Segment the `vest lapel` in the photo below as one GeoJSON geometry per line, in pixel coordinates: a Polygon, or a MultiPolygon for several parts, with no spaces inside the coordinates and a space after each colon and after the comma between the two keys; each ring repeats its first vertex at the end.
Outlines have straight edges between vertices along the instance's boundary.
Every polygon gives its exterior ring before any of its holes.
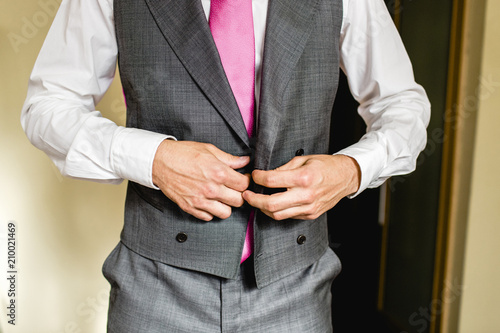
{"type": "Polygon", "coordinates": [[[243,120],[239,111],[238,106],[226,77],[200,0],[188,0],[184,1],[174,0],[145,0],[161,31],[171,47],[192,77],[196,81],[200,88],[229,125],[248,147],[250,144],[243,120]]]}
{"type": "Polygon", "coordinates": [[[281,108],[282,102],[278,97],[283,98],[287,84],[302,53],[312,29],[312,21],[320,0],[269,0],[268,13],[262,71],[262,82],[260,106],[260,111],[258,119],[258,124],[255,167],[265,170],[269,168],[274,144],[280,123],[281,113],[285,111],[281,108]]]}

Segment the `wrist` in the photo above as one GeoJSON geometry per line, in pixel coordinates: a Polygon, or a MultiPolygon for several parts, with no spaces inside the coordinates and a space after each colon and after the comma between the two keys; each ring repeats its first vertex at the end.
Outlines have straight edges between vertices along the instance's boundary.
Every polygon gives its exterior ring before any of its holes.
{"type": "Polygon", "coordinates": [[[168,151],[171,144],[176,142],[176,140],[172,138],[167,138],[159,144],[157,149],[153,160],[152,171],[152,179],[153,185],[160,188],[163,181],[163,174],[162,170],[164,170],[164,166],[166,159],[169,154],[168,151]]]}
{"type": "Polygon", "coordinates": [[[345,155],[338,155],[343,157],[343,168],[346,172],[348,181],[346,189],[347,196],[352,195],[359,191],[361,180],[361,170],[359,165],[355,159],[349,156],[345,155]]]}

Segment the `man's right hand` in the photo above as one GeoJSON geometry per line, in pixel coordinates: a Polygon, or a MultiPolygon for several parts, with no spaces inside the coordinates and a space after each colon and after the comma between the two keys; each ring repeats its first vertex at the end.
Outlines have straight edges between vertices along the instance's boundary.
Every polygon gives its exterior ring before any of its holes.
{"type": "Polygon", "coordinates": [[[181,209],[199,219],[209,221],[216,217],[223,219],[228,218],[231,214],[231,207],[241,207],[244,202],[241,194],[249,187],[250,175],[243,175],[235,170],[243,167],[248,164],[251,159],[247,156],[240,157],[231,155],[210,144],[187,141],[164,140],[158,148],[153,163],[153,183],[160,188],[167,197],[179,205],[181,209]]]}

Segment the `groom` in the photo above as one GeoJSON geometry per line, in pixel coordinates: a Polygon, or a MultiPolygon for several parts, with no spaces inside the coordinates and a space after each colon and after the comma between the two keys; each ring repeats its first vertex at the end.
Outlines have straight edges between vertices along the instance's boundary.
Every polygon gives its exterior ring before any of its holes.
{"type": "Polygon", "coordinates": [[[331,332],[330,285],[340,270],[340,261],[328,247],[326,212],[342,198],[379,185],[391,175],[411,172],[425,143],[425,129],[430,111],[424,90],[414,82],[411,65],[382,0],[300,0],[93,0],[63,2],[34,68],[23,114],[23,125],[33,144],[47,152],[67,176],[110,182],[129,180],[121,241],[106,260],[103,271],[111,286],[108,332],[331,332]],[[358,143],[332,155],[327,155],[330,120],[340,67],[347,75],[352,93],[360,103],[359,112],[367,124],[367,133],[358,143]],[[127,105],[127,128],[118,127],[95,112],[94,105],[110,84],[117,58],[127,105]]]}

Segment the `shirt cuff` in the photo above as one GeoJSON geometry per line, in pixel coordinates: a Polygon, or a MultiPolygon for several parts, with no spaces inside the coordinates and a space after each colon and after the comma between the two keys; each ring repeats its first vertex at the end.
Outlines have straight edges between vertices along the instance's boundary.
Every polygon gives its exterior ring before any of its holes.
{"type": "Polygon", "coordinates": [[[160,143],[166,139],[175,139],[174,137],[144,130],[133,128],[123,128],[117,133],[113,139],[111,154],[111,161],[114,172],[122,178],[129,180],[154,189],[160,189],[152,183],[152,171],[153,161],[157,150],[160,143]]]}
{"type": "Polygon", "coordinates": [[[373,140],[367,139],[362,139],[362,140],[354,144],[335,153],[334,155],[346,155],[356,160],[360,168],[361,174],[361,179],[359,188],[357,192],[347,197],[349,198],[354,198],[366,189],[376,187],[382,184],[387,179],[379,177],[386,163],[386,153],[384,148],[373,140]]]}

